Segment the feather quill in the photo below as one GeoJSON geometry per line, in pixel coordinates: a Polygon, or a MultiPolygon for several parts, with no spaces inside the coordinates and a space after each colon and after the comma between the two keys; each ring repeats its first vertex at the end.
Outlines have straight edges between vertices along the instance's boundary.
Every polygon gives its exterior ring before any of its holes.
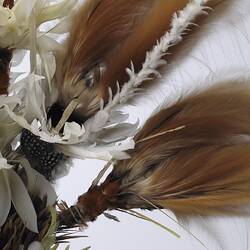
{"type": "Polygon", "coordinates": [[[85,222],[93,220],[105,210],[116,209],[130,209],[137,208],[148,209],[163,208],[170,209],[178,216],[195,215],[240,214],[242,206],[250,204],[249,194],[250,190],[250,143],[249,139],[250,131],[250,118],[249,114],[250,106],[250,87],[233,82],[230,84],[217,86],[185,98],[168,108],[161,110],[149,119],[135,138],[136,145],[134,150],[129,151],[131,158],[123,161],[118,161],[109,175],[101,185],[93,185],[86,194],[79,197],[76,205],[71,208],[81,215],[78,219],[72,217],[68,209],[62,211],[62,220],[65,224],[85,222]]]}

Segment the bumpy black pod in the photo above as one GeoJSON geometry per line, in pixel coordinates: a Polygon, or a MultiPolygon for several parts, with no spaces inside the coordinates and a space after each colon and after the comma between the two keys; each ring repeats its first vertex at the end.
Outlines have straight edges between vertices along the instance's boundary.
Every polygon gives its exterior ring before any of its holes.
{"type": "Polygon", "coordinates": [[[62,161],[64,157],[63,154],[56,151],[53,144],[40,140],[40,138],[29,131],[25,129],[22,131],[21,138],[21,149],[29,161],[31,165],[31,167],[35,169],[40,173],[45,176],[46,179],[51,180],[53,179],[53,172],[55,171],[55,167],[62,161]]]}

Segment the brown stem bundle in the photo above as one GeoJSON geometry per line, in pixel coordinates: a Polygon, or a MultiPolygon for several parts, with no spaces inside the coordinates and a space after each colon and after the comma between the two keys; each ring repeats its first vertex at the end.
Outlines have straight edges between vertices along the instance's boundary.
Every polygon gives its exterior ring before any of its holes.
{"type": "Polygon", "coordinates": [[[112,171],[103,183],[99,186],[92,186],[88,192],[79,197],[76,205],[69,209],[63,209],[61,214],[62,224],[73,225],[95,220],[97,216],[107,210],[122,208],[127,209],[139,208],[146,209],[164,208],[170,209],[178,215],[208,215],[230,213],[234,214],[241,213],[241,207],[250,203],[250,143],[249,139],[250,131],[250,118],[249,114],[250,106],[250,88],[236,83],[214,87],[200,93],[191,95],[168,108],[161,110],[149,119],[135,138],[136,145],[135,149],[130,151],[130,159],[117,162],[112,171]]]}

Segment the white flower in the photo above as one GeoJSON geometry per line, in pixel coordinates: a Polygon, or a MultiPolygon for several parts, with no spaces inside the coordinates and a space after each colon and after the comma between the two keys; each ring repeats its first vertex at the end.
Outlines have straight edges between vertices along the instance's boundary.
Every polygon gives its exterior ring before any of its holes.
{"type": "MultiPolygon", "coordinates": [[[[10,117],[21,126],[39,137],[43,140],[52,143],[57,143],[62,152],[66,152],[70,156],[74,156],[80,158],[95,158],[108,159],[112,155],[121,158],[122,156],[127,157],[125,153],[119,153],[121,149],[118,143],[129,137],[133,137],[137,131],[138,123],[135,124],[123,123],[128,116],[117,112],[117,108],[120,104],[124,104],[127,100],[137,93],[139,85],[154,75],[158,77],[157,68],[166,62],[162,59],[169,47],[181,41],[182,34],[194,18],[199,14],[203,12],[203,5],[207,1],[202,1],[196,0],[188,4],[183,11],[181,11],[173,17],[172,26],[169,32],[164,35],[153,49],[146,54],[146,59],[140,72],[136,73],[132,64],[131,69],[127,69],[130,79],[123,87],[120,92],[119,85],[117,85],[117,94],[113,97],[110,89],[110,102],[103,108],[92,118],[85,123],[84,126],[79,126],[74,123],[67,123],[64,129],[64,133],[60,135],[54,132],[47,120],[46,112],[45,93],[47,85],[51,85],[51,80],[55,71],[48,72],[47,68],[48,62],[42,64],[44,70],[40,73],[46,73],[45,83],[39,76],[32,73],[28,76],[28,80],[24,87],[26,94],[23,112],[19,113],[15,113],[6,106],[5,107],[10,117]]],[[[130,144],[125,144],[122,148],[125,152],[133,143],[132,138],[130,144]]],[[[36,29],[29,35],[36,41],[37,39],[36,29]]],[[[33,55],[33,62],[31,59],[31,64],[36,70],[37,62],[33,55]]],[[[40,23],[43,18],[37,18],[36,11],[33,14],[36,22],[40,23]]],[[[36,46],[31,47],[31,54],[36,55],[36,46]]],[[[38,0],[36,10],[40,8],[38,0]]],[[[50,16],[46,10],[44,16],[50,16]]]]}
{"type": "MultiPolygon", "coordinates": [[[[87,147],[80,144],[74,146],[70,145],[60,149],[68,155],[72,154],[76,157],[80,157],[86,155],[106,159],[110,158],[111,153],[114,158],[126,158],[127,155],[118,150],[119,146],[113,153],[111,149],[117,147],[112,143],[121,141],[127,137],[132,136],[137,132],[137,124],[116,124],[111,120],[113,119],[112,114],[116,111],[120,104],[126,103],[129,99],[137,94],[139,86],[144,82],[155,77],[160,77],[160,73],[156,70],[167,62],[163,58],[170,47],[180,42],[183,34],[187,28],[197,16],[203,13],[205,8],[204,6],[207,2],[207,0],[194,0],[189,2],[185,8],[174,15],[171,24],[171,28],[156,44],[151,51],[147,52],[145,62],[144,62],[141,70],[137,73],[134,68],[133,63],[131,63],[131,69],[126,69],[130,79],[120,90],[119,84],[117,84],[117,92],[113,97],[111,89],[109,91],[110,95],[110,99],[108,104],[98,112],[97,112],[93,118],[86,122],[85,126],[86,132],[81,139],[81,142],[90,142],[98,144],[94,150],[90,150],[91,147],[87,147]],[[100,144],[101,143],[109,143],[109,146],[100,144]],[[114,126],[109,127],[110,122],[114,126]]],[[[123,147],[124,151],[129,148],[123,147]]]]}
{"type": "Polygon", "coordinates": [[[12,169],[10,168],[14,167],[9,164],[8,163],[6,159],[4,158],[3,157],[1,153],[0,154],[0,171],[3,169],[12,169]]]}
{"type": "MultiPolygon", "coordinates": [[[[3,225],[9,213],[11,205],[11,200],[17,212],[21,218],[25,226],[30,230],[34,232],[38,232],[37,223],[37,218],[36,213],[29,195],[21,179],[14,170],[10,169],[12,167],[6,168],[6,164],[2,165],[1,163],[0,169],[0,226],[3,225]]],[[[5,159],[1,157],[0,163],[8,162],[5,159]]]]}
{"type": "MultiPolygon", "coordinates": [[[[12,9],[6,8],[1,5],[0,8],[0,47],[21,48],[25,48],[29,47],[29,34],[31,25],[38,27],[43,23],[52,20],[64,17],[68,15],[76,4],[78,2],[75,0],[62,0],[61,2],[54,4],[50,4],[51,1],[35,0],[18,0],[12,9]],[[36,22],[34,24],[32,22],[36,22]]],[[[64,32],[64,31],[61,27],[61,31],[64,32]]]]}
{"type": "Polygon", "coordinates": [[[44,250],[44,249],[41,243],[37,241],[32,242],[28,247],[28,250],[44,250]]]}
{"type": "Polygon", "coordinates": [[[24,224],[29,230],[38,233],[37,220],[37,216],[32,202],[30,196],[29,192],[40,197],[42,199],[45,195],[47,198],[47,205],[53,205],[56,200],[56,195],[54,190],[50,183],[41,175],[29,166],[28,162],[24,159],[7,159],[19,164],[24,168],[28,178],[28,187],[27,189],[22,180],[18,174],[12,169],[12,165],[8,164],[6,159],[0,153],[0,227],[5,223],[11,207],[12,202],[18,214],[22,220],[24,224]]]}
{"type": "Polygon", "coordinates": [[[80,125],[74,122],[68,123],[70,122],[66,122],[64,126],[63,134],[65,139],[76,138],[76,139],[84,135],[85,131],[86,133],[84,126],[80,126],[80,125]]]}

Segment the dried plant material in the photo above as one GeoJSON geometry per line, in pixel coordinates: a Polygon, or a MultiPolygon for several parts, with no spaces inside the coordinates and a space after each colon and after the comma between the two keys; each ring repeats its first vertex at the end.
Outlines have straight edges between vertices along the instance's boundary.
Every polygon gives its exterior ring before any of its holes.
{"type": "MultiPolygon", "coordinates": [[[[168,208],[181,215],[193,214],[228,212],[226,205],[231,205],[230,199],[241,205],[249,202],[242,192],[237,194],[238,189],[248,191],[246,180],[248,172],[241,161],[247,160],[247,144],[248,128],[244,124],[249,121],[245,118],[249,103],[246,89],[234,87],[228,92],[223,89],[212,89],[187,98],[167,109],[161,110],[148,121],[139,133],[138,122],[134,124],[126,122],[128,115],[118,111],[121,104],[125,104],[138,93],[140,86],[149,80],[160,77],[158,70],[166,63],[165,58],[169,48],[181,42],[186,31],[199,15],[206,14],[207,0],[168,2],[160,0],[154,1],[139,1],[87,0],[76,16],[72,26],[65,63],[62,60],[65,49],[57,38],[59,34],[65,35],[69,30],[73,11],[78,8],[75,0],[49,1],[40,0],[30,1],[18,0],[12,9],[11,1],[1,1],[0,12],[0,45],[10,52],[14,49],[30,52],[30,71],[26,77],[16,82],[18,74],[14,75],[13,83],[9,88],[9,95],[0,98],[0,224],[1,228],[0,245],[3,249],[33,248],[56,249],[58,244],[79,237],[69,230],[79,225],[85,227],[88,221],[93,221],[101,214],[114,221],[118,219],[104,211],[114,209],[128,212],[142,219],[152,222],[177,236],[173,231],[153,220],[130,209],[137,208],[149,209],[168,208]],[[52,185],[45,179],[54,180],[58,168],[66,167],[66,159],[77,157],[110,160],[115,166],[104,182],[99,185],[99,181],[108,166],[98,176],[87,193],[79,197],[77,204],[69,208],[66,203],[59,204],[60,211],[58,218],[55,209],[55,204],[57,197],[52,185]],[[54,127],[54,114],[51,108],[48,116],[47,111],[56,98],[58,93],[64,104],[72,103],[65,111],[63,116],[56,115],[60,122],[54,127]],[[207,200],[200,202],[207,194],[208,200],[224,199],[225,203],[215,203],[210,207],[207,200]],[[41,24],[52,20],[51,27],[46,32],[41,24]],[[212,167],[217,164],[226,165],[223,172],[212,167]],[[234,99],[245,105],[245,109],[240,110],[234,99]],[[64,93],[66,84],[76,87],[64,93]],[[64,81],[60,82],[59,72],[63,72],[64,81]],[[224,99],[217,98],[219,93],[224,93],[224,99]],[[236,162],[239,166],[237,170],[232,166],[236,162]],[[205,158],[211,159],[211,164],[205,162],[205,158]],[[84,111],[82,116],[78,116],[78,111],[84,111]],[[224,164],[228,158],[231,164],[224,164]],[[214,126],[214,121],[222,126],[214,126]],[[209,129],[209,137],[204,133],[209,129]],[[231,185],[235,190],[228,190],[231,185]]],[[[4,63],[3,73],[8,74],[9,60],[4,63]]],[[[6,91],[8,83],[3,75],[3,90],[6,91]]],[[[17,61],[21,62],[25,53],[21,52],[17,61]]],[[[66,107],[56,103],[62,111],[66,107]]]]}
{"type": "Polygon", "coordinates": [[[4,0],[3,5],[3,7],[9,7],[7,8],[12,9],[14,6],[14,0],[4,0]]]}
{"type": "Polygon", "coordinates": [[[0,94],[3,95],[8,93],[9,82],[10,80],[9,73],[10,67],[10,63],[12,56],[12,51],[8,49],[1,49],[0,47],[0,94]]]}
{"type": "MultiPolygon", "coordinates": [[[[135,72],[140,71],[145,60],[145,55],[168,30],[171,30],[174,23],[172,17],[187,5],[189,1],[183,0],[175,2],[158,0],[159,1],[114,1],[106,0],[104,1],[96,1],[84,4],[75,19],[72,25],[72,31],[69,42],[68,53],[65,59],[65,73],[64,80],[58,83],[58,87],[60,94],[54,112],[61,114],[72,99],[78,98],[79,104],[75,111],[74,118],[83,122],[98,111],[100,102],[103,98],[105,104],[109,101],[111,88],[113,92],[117,92],[117,81],[121,87],[127,81],[131,79],[131,75],[127,73],[126,68],[130,67],[132,60],[135,72]]],[[[171,42],[171,46],[179,42],[181,37],[186,30],[190,20],[194,20],[197,15],[203,13],[203,6],[200,10],[200,6],[205,5],[208,1],[191,1],[188,8],[185,16],[183,16],[184,26],[179,29],[176,34],[175,40],[171,42]]],[[[166,53],[167,49],[163,49],[159,44],[158,49],[162,49],[162,53],[166,53]]],[[[59,120],[54,121],[55,125],[59,120]]],[[[154,68],[154,64],[149,66],[154,68]]]]}
{"type": "Polygon", "coordinates": [[[168,108],[161,110],[149,119],[135,138],[136,148],[128,152],[132,158],[121,161],[116,161],[114,168],[104,182],[100,185],[92,186],[87,193],[79,197],[77,204],[69,209],[63,209],[61,216],[61,222],[70,225],[85,223],[94,220],[105,211],[119,208],[124,209],[140,208],[145,209],[166,208],[181,216],[191,215],[242,214],[241,207],[250,203],[249,194],[250,189],[249,180],[249,155],[250,150],[248,137],[250,133],[249,124],[250,92],[249,85],[230,81],[226,85],[217,86],[185,98],[168,108]],[[170,130],[170,133],[163,133],[170,130]]]}
{"type": "MultiPolygon", "coordinates": [[[[131,65],[131,69],[126,69],[130,79],[124,84],[122,88],[117,83],[117,91],[114,97],[110,88],[109,89],[109,100],[106,106],[102,100],[101,105],[101,110],[98,112],[84,124],[86,131],[81,142],[91,140],[93,144],[103,139],[99,137],[108,125],[108,127],[117,120],[115,116],[113,116],[120,104],[124,104],[131,98],[136,95],[141,84],[148,80],[152,79],[154,77],[159,77],[158,68],[166,63],[163,58],[170,47],[179,43],[182,39],[182,35],[195,18],[196,17],[204,12],[205,6],[202,5],[206,2],[200,1],[191,1],[185,8],[173,17],[170,31],[166,32],[164,36],[160,40],[153,48],[151,51],[146,54],[146,58],[141,70],[137,73],[136,72],[133,64],[131,65]]],[[[90,158],[90,154],[85,151],[91,150],[88,148],[83,148],[80,143],[79,145],[75,145],[65,146],[64,148],[60,147],[63,153],[67,155],[73,155],[81,158],[81,156],[86,155],[90,158]]],[[[106,160],[110,160],[110,156],[112,156],[119,159],[128,157],[118,148],[112,151],[117,151],[112,153],[110,147],[106,160]],[[115,157],[118,154],[118,157],[115,157]]],[[[130,124],[127,136],[132,136],[137,126],[130,124]]],[[[110,129],[110,133],[113,133],[117,126],[110,129]]],[[[131,148],[131,142],[127,147],[127,148],[131,148]]],[[[100,159],[99,153],[95,155],[100,159]]],[[[120,140],[125,137],[120,136],[120,140]]],[[[105,151],[105,146],[101,150],[105,151]]],[[[121,148],[126,148],[126,146],[121,148]]],[[[65,121],[63,116],[63,120],[65,121]]],[[[104,159],[102,155],[102,159],[104,159]]]]}

